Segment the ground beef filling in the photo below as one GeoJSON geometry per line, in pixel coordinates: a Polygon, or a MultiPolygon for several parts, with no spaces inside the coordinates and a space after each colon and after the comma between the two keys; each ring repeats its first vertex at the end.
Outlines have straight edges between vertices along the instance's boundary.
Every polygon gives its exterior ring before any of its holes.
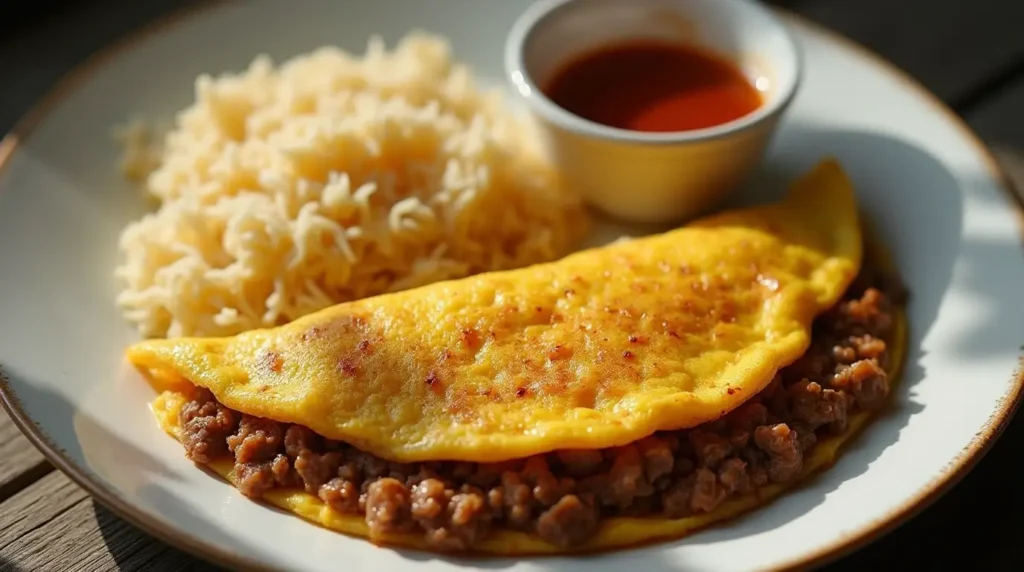
{"type": "Polygon", "coordinates": [[[850,413],[881,408],[888,393],[886,336],[892,324],[889,297],[877,288],[853,286],[845,299],[815,323],[812,347],[802,359],[781,371],[763,392],[722,419],[687,430],[658,433],[627,446],[601,450],[560,451],[511,462],[491,464],[456,462],[397,463],[385,461],[338,441],[324,439],[307,428],[244,415],[222,406],[205,390],[181,409],[182,438],[188,457],[201,464],[233,456],[238,487],[247,496],[258,498],[274,487],[301,487],[340,512],[364,516],[372,540],[390,532],[416,532],[438,549],[456,551],[470,549],[496,527],[532,532],[555,546],[569,547],[583,543],[595,534],[602,519],[617,516],[659,516],[673,518],[712,511],[726,499],[771,483],[787,483],[800,476],[807,451],[823,436],[844,430],[850,413]]]}

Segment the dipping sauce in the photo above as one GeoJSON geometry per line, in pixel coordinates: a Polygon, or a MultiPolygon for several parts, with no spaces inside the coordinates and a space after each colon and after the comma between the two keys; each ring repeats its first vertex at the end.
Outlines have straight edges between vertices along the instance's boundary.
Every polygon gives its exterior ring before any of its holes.
{"type": "Polygon", "coordinates": [[[556,104],[583,118],[612,127],[647,132],[670,132],[692,130],[723,124],[741,117],[757,109],[763,102],[761,94],[731,61],[699,49],[677,44],[644,41],[633,43],[626,43],[589,53],[569,62],[557,73],[544,91],[556,104]]]}

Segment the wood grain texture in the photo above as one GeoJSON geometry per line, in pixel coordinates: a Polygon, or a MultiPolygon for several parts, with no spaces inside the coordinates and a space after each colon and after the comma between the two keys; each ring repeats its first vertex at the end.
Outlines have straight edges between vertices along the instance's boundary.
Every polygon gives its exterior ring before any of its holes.
{"type": "Polygon", "coordinates": [[[0,572],[100,572],[104,571],[211,572],[218,569],[153,539],[93,502],[85,492],[60,473],[53,472],[0,504],[0,572]]]}
{"type": "Polygon", "coordinates": [[[954,104],[972,95],[974,87],[1019,65],[1024,55],[1024,36],[1021,32],[1021,25],[1024,20],[1024,2],[1016,0],[771,0],[770,4],[778,4],[856,40],[885,57],[917,78],[945,101],[954,104]]]}
{"type": "Polygon", "coordinates": [[[0,408],[0,502],[52,470],[37,449],[23,436],[4,410],[0,408]]]}

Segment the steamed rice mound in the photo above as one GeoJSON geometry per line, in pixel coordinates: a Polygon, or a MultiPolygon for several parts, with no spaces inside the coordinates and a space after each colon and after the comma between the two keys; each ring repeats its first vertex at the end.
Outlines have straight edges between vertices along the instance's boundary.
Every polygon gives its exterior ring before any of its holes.
{"type": "Polygon", "coordinates": [[[124,228],[120,242],[122,262],[115,272],[123,286],[117,304],[143,336],[222,335],[284,323],[335,303],[485,271],[513,268],[558,258],[570,251],[587,228],[579,198],[562,188],[553,170],[544,161],[531,127],[502,106],[499,94],[477,90],[467,67],[451,61],[449,47],[442,39],[413,33],[388,53],[379,39],[372,40],[364,58],[327,47],[275,67],[267,57],[258,57],[243,74],[197,78],[194,104],[181,113],[158,147],[150,144],[145,126],[137,124],[124,132],[124,174],[144,181],[145,190],[159,202],[159,209],[124,228]]]}

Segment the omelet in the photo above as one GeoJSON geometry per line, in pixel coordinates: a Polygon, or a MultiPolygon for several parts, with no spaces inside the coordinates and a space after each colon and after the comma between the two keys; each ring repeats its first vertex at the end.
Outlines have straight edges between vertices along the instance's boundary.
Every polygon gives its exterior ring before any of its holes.
{"type": "Polygon", "coordinates": [[[826,162],[794,187],[783,203],[721,214],[667,233],[580,252],[556,262],[505,272],[489,273],[333,306],[278,328],[254,330],[229,338],[186,338],[143,341],[127,349],[130,361],[160,377],[177,377],[209,389],[221,404],[247,414],[303,425],[326,438],[342,440],[389,460],[405,462],[442,459],[489,462],[520,458],[561,448],[594,449],[623,445],[660,430],[684,429],[721,416],[761,390],[779,369],[799,358],[809,346],[811,320],[836,303],[859,270],[862,252],[854,193],[835,162],[826,162]]]}
{"type": "Polygon", "coordinates": [[[828,158],[794,183],[782,202],[716,214],[666,233],[587,250],[552,263],[477,276],[337,305],[277,328],[251,331],[229,338],[187,338],[143,341],[128,348],[127,356],[162,392],[152,407],[163,429],[183,442],[188,457],[211,467],[250,497],[260,498],[322,525],[380,543],[429,549],[521,554],[593,551],[678,536],[762,503],[802,477],[830,463],[838,447],[882,405],[901,363],[905,332],[899,297],[887,294],[863,269],[863,239],[854,190],[837,161],[828,158]]]}
{"type": "MultiPolygon", "coordinates": [[[[841,433],[829,436],[816,444],[805,461],[799,475],[790,483],[771,483],[752,491],[725,500],[711,511],[676,518],[652,517],[645,518],[613,517],[606,519],[592,537],[575,546],[559,546],[528,532],[505,529],[495,531],[471,547],[474,553],[512,556],[549,555],[599,552],[680,538],[720,522],[734,518],[773,500],[792,485],[833,465],[842,447],[871,421],[872,411],[860,411],[850,418],[848,427],[841,433]]],[[[263,500],[311,522],[341,533],[361,537],[370,537],[370,528],[362,515],[347,514],[334,509],[315,495],[293,488],[280,488],[264,493],[263,500]]],[[[154,402],[152,408],[162,429],[177,439],[181,439],[180,411],[187,398],[185,394],[177,391],[164,391],[154,402]]],[[[898,309],[890,341],[894,348],[888,372],[894,386],[902,371],[908,332],[904,312],[898,309]]],[[[439,549],[420,533],[385,533],[373,540],[380,544],[431,551],[439,549]]],[[[239,482],[231,460],[219,460],[209,464],[209,468],[231,483],[239,482]]]]}

